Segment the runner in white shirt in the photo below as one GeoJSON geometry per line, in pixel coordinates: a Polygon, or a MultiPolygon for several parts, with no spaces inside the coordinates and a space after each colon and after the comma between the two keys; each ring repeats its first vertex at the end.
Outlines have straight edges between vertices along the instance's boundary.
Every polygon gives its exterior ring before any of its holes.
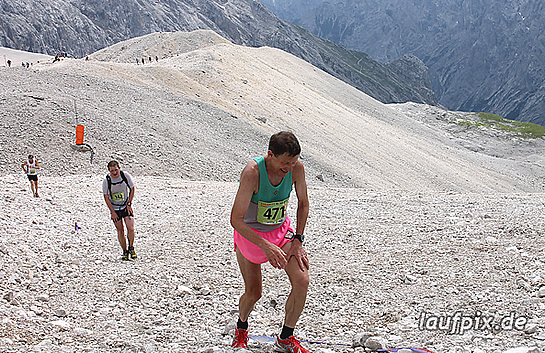
{"type": "Polygon", "coordinates": [[[135,231],[134,230],[134,216],[132,206],[132,201],[134,197],[135,190],[135,186],[131,176],[129,173],[121,171],[118,161],[112,161],[108,163],[109,173],[104,180],[102,184],[102,190],[106,204],[111,214],[111,218],[117,230],[119,242],[123,250],[122,260],[136,259],[137,257],[134,248],[135,231]],[[125,232],[123,222],[127,229],[127,235],[125,238],[125,232]]]}
{"type": "Polygon", "coordinates": [[[31,190],[34,196],[35,197],[39,197],[38,190],[38,169],[40,169],[37,159],[34,158],[33,155],[29,155],[28,160],[24,162],[21,166],[24,172],[26,173],[31,186],[31,190]]]}

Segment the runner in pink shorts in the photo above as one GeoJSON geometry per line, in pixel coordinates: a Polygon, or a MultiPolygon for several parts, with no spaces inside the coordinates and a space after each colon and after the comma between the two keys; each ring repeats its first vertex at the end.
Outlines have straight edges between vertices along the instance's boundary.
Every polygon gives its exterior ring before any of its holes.
{"type": "Polygon", "coordinates": [[[299,158],[301,149],[298,141],[293,133],[284,131],[273,135],[270,139],[267,155],[254,158],[248,163],[242,172],[239,187],[231,213],[231,223],[234,229],[234,238],[236,255],[245,285],[245,291],[239,301],[239,317],[232,346],[246,348],[248,340],[248,318],[255,304],[262,296],[262,285],[261,264],[268,262],[275,268],[282,269],[287,273],[292,287],[291,292],[286,302],[286,308],[282,332],[276,337],[275,346],[278,351],[308,353],[293,334],[295,326],[301,314],[305,304],[309,281],[308,271],[309,262],[303,246],[304,232],[309,210],[309,205],[304,168],[299,158]],[[297,214],[296,231],[294,232],[287,214],[288,202],[294,185],[297,197],[297,214]]]}
{"type": "MultiPolygon", "coordinates": [[[[253,229],[254,232],[264,239],[281,248],[294,239],[295,234],[291,226],[291,221],[289,217],[286,217],[286,219],[280,227],[270,232],[263,232],[253,229]]],[[[259,247],[242,236],[234,229],[234,237],[235,247],[238,248],[244,257],[251,262],[257,264],[262,264],[269,261],[263,251],[259,247]]]]}

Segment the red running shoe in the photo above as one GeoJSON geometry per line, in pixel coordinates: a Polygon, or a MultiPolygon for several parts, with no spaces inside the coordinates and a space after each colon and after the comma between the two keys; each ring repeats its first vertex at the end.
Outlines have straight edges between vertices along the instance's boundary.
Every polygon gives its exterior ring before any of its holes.
{"type": "Polygon", "coordinates": [[[231,346],[235,348],[247,348],[248,346],[248,330],[240,329],[235,329],[235,334],[232,345],[231,346]]]}
{"type": "Polygon", "coordinates": [[[284,340],[280,339],[278,335],[276,338],[275,345],[275,351],[279,352],[290,353],[310,353],[310,351],[301,346],[300,341],[293,335],[284,340]]]}

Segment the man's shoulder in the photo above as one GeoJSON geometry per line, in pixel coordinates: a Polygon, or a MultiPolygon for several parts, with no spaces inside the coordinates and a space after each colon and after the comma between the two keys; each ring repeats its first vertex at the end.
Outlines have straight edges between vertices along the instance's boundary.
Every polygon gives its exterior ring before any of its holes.
{"type": "Polygon", "coordinates": [[[252,173],[256,173],[259,174],[259,166],[258,162],[254,159],[251,159],[247,164],[247,165],[245,169],[247,169],[251,170],[252,173]]]}
{"type": "Polygon", "coordinates": [[[258,180],[259,178],[259,167],[257,162],[253,159],[247,163],[247,164],[243,170],[242,173],[241,177],[241,181],[249,181],[258,180]]]}
{"type": "Polygon", "coordinates": [[[120,173],[120,177],[124,176],[123,180],[124,179],[129,187],[129,188],[133,188],[135,185],[134,180],[131,174],[130,173],[125,171],[122,176],[120,173]]]}
{"type": "Polygon", "coordinates": [[[302,161],[298,160],[293,168],[292,175],[293,178],[295,179],[302,176],[304,177],[305,173],[304,165],[303,165],[302,161]]]}

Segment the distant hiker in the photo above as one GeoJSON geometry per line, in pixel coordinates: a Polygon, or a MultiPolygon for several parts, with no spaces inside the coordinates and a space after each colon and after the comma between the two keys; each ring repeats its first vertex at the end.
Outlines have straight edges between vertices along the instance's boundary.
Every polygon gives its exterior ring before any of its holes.
{"type": "Polygon", "coordinates": [[[158,56],[155,56],[156,62],[158,62],[158,56]]]}
{"type": "Polygon", "coordinates": [[[149,60],[149,62],[152,63],[152,59],[150,55],[149,60]]]}
{"type": "Polygon", "coordinates": [[[137,258],[134,248],[135,233],[134,228],[134,218],[132,206],[132,202],[135,192],[135,188],[134,183],[130,174],[121,170],[118,162],[113,160],[108,163],[109,173],[104,180],[102,184],[102,190],[106,204],[111,214],[111,218],[116,228],[119,242],[123,250],[122,260],[129,260],[129,257],[133,259],[137,258]],[[125,238],[123,221],[127,229],[127,237],[125,238]]]}
{"type": "Polygon", "coordinates": [[[8,59],[7,61],[8,67],[11,67],[11,60],[8,59]]]}
{"type": "Polygon", "coordinates": [[[142,59],[142,63],[144,66],[145,62],[145,60],[143,57],[142,59]]]}
{"type": "Polygon", "coordinates": [[[29,155],[28,160],[24,162],[21,166],[23,170],[27,175],[28,179],[30,182],[31,190],[34,196],[35,197],[39,197],[38,190],[38,169],[40,169],[37,159],[34,158],[33,155],[29,155]]]}
{"type": "Polygon", "coordinates": [[[27,62],[26,64],[26,68],[29,68],[29,63],[27,62]]]}
{"type": "Polygon", "coordinates": [[[304,167],[299,158],[301,149],[298,141],[293,133],[284,131],[271,135],[267,155],[252,159],[243,170],[231,214],[231,223],[234,229],[234,238],[236,255],[245,285],[245,290],[239,301],[239,317],[232,346],[246,349],[248,340],[248,317],[262,294],[262,285],[261,264],[268,262],[275,268],[284,270],[288,276],[292,287],[291,292],[286,302],[284,324],[282,331],[275,341],[275,348],[280,351],[307,353],[293,333],[294,329],[305,304],[309,282],[309,261],[303,246],[304,232],[309,210],[309,204],[304,167]],[[294,233],[287,211],[288,201],[294,184],[298,200],[296,230],[294,233]]]}
{"type": "Polygon", "coordinates": [[[136,60],[137,66],[139,63],[139,59],[137,57],[136,60]]]}

